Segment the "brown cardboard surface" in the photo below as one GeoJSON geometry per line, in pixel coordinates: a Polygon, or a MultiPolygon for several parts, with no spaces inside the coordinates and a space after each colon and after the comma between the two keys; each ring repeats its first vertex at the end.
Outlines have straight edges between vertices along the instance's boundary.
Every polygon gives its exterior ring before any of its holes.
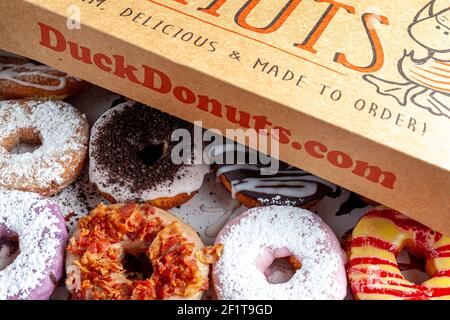
{"type": "Polygon", "coordinates": [[[123,2],[118,0],[95,1],[3,0],[0,4],[0,47],[39,60],[109,89],[157,107],[190,121],[202,120],[205,127],[219,128],[254,127],[264,119],[272,124],[266,127],[281,127],[285,137],[281,149],[281,159],[396,209],[438,230],[450,233],[450,99],[449,94],[450,46],[446,36],[450,14],[448,1],[417,0],[405,7],[403,0],[380,1],[350,0],[339,3],[330,0],[276,1],[248,1],[144,0],[123,2]],[[171,80],[170,90],[148,80],[156,73],[171,80]],[[81,62],[71,55],[69,40],[78,52],[90,52],[90,57],[81,62]],[[77,13],[72,4],[79,6],[81,29],[68,29],[77,13]],[[207,98],[216,100],[218,108],[207,110],[200,102],[207,98]],[[122,60],[137,70],[126,74],[119,67],[122,60]],[[52,36],[50,46],[42,37],[49,29],[52,36]],[[55,32],[66,40],[55,47],[55,32]],[[234,112],[242,121],[230,121],[234,112]],[[377,167],[387,175],[377,175],[377,167]],[[152,83],[158,90],[149,89],[152,83]]]}

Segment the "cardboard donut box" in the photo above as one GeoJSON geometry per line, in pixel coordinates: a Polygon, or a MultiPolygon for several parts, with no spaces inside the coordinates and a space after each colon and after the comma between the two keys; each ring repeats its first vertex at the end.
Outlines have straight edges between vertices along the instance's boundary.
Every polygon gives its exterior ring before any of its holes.
{"type": "Polygon", "coordinates": [[[450,2],[446,0],[411,0],[406,7],[404,0],[293,0],[289,1],[229,0],[1,0],[0,5],[0,48],[40,61],[110,90],[153,106],[192,122],[201,120],[204,128],[274,129],[279,129],[280,159],[399,211],[439,231],[450,234],[450,14],[450,2]]]}

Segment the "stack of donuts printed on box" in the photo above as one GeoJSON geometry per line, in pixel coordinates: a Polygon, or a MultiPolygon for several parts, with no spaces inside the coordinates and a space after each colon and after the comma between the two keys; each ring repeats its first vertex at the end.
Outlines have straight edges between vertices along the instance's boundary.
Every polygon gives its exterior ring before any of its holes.
{"type": "MultiPolygon", "coordinates": [[[[170,157],[176,143],[170,138],[175,129],[183,129],[193,133],[193,125],[153,108],[89,85],[81,80],[34,61],[4,52],[0,53],[0,300],[50,299],[123,299],[127,300],[162,299],[439,299],[450,298],[450,238],[432,230],[391,209],[379,205],[302,170],[283,163],[275,175],[262,175],[260,164],[175,164],[170,157]]],[[[233,142],[212,148],[214,156],[237,151],[233,142]]],[[[241,145],[238,152],[249,153],[241,145]]]]}

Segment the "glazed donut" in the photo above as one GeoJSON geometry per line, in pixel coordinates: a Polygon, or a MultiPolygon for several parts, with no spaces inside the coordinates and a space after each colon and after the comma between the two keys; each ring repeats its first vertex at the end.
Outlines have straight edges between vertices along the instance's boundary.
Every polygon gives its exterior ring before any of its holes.
{"type": "Polygon", "coordinates": [[[86,82],[45,65],[40,64],[23,57],[8,53],[0,50],[0,100],[25,99],[51,99],[62,100],[69,96],[80,92],[89,86],[86,82]]]}
{"type": "Polygon", "coordinates": [[[64,220],[57,205],[50,201],[42,198],[37,194],[14,191],[0,191],[0,241],[0,263],[0,300],[44,300],[50,297],[63,273],[64,250],[67,238],[67,233],[64,220]],[[11,248],[7,243],[16,243],[15,248],[11,248]]]}
{"type": "MultiPolygon", "coordinates": [[[[284,206],[268,206],[250,209],[227,224],[218,235],[216,243],[224,246],[222,255],[213,267],[213,278],[216,294],[219,299],[247,300],[303,299],[307,300],[318,299],[329,299],[342,300],[347,294],[347,283],[345,269],[345,256],[342,251],[339,242],[331,229],[316,215],[306,210],[294,207],[284,206]],[[271,269],[275,261],[281,258],[287,258],[293,267],[290,280],[286,276],[274,274],[276,270],[271,269]]],[[[278,272],[284,273],[280,268],[278,272]]]]}
{"type": "Polygon", "coordinates": [[[77,228],[67,247],[66,272],[67,276],[66,284],[74,299],[94,300],[127,299],[135,300],[160,299],[200,299],[203,293],[208,287],[209,266],[199,261],[196,257],[197,252],[203,250],[203,243],[195,231],[175,217],[167,212],[147,204],[128,203],[107,206],[100,204],[87,216],[81,219],[77,228]]]}
{"type": "Polygon", "coordinates": [[[421,224],[391,209],[385,208],[378,208],[369,211],[362,217],[354,229],[350,238],[345,243],[348,259],[347,272],[352,292],[355,298],[363,300],[400,299],[411,300],[450,299],[450,238],[432,230],[421,224]],[[406,280],[400,270],[396,258],[404,248],[414,255],[426,259],[426,272],[430,275],[430,279],[421,284],[415,284],[406,280]]]}
{"type": "MultiPolygon", "coordinates": [[[[265,166],[253,164],[217,164],[217,176],[222,183],[231,194],[236,199],[249,208],[272,205],[283,205],[300,207],[308,210],[326,196],[336,197],[339,196],[341,191],[339,187],[320,178],[280,161],[279,165],[279,169],[276,173],[264,176],[262,170],[265,166]]],[[[228,152],[243,152],[248,154],[248,148],[234,148],[232,143],[222,146],[218,146],[211,152],[214,153],[213,159],[217,159],[222,154],[228,152]]]]}
{"type": "Polygon", "coordinates": [[[60,101],[0,101],[0,187],[8,190],[12,189],[39,193],[48,196],[56,193],[74,180],[84,165],[87,155],[87,148],[89,133],[88,125],[84,117],[75,108],[68,104],[60,101]],[[38,146],[36,150],[24,153],[16,148],[22,143],[38,146]]]}
{"type": "Polygon", "coordinates": [[[91,134],[89,175],[90,181],[96,185],[102,195],[112,202],[146,202],[161,208],[166,209],[178,206],[192,198],[201,187],[204,177],[209,171],[209,166],[205,164],[197,165],[173,164],[171,157],[172,149],[179,142],[171,142],[171,136],[174,130],[179,129],[193,130],[193,125],[155,109],[135,102],[131,101],[119,105],[109,110],[100,117],[94,125],[91,134]]]}

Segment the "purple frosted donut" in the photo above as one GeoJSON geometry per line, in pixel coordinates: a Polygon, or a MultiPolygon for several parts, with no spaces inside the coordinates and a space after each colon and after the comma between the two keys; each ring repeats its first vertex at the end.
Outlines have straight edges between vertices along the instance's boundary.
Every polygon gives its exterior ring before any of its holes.
{"type": "Polygon", "coordinates": [[[0,300],[44,300],[49,299],[63,273],[64,250],[67,239],[67,232],[64,219],[58,206],[52,202],[36,194],[17,191],[0,191],[0,300]],[[18,240],[19,250],[8,250],[7,244],[18,240]]]}

